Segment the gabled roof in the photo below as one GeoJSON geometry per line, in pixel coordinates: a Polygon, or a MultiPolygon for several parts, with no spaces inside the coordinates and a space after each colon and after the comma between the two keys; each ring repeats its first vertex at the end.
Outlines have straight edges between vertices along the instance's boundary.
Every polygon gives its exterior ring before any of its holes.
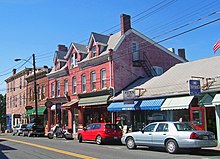
{"type": "Polygon", "coordinates": [[[67,52],[61,51],[55,51],[54,58],[54,64],[56,59],[57,59],[57,60],[66,62],[65,58],[64,57],[66,56],[67,52]]]}
{"type": "Polygon", "coordinates": [[[70,55],[73,48],[75,48],[78,53],[88,54],[87,53],[87,49],[86,45],[84,45],[77,43],[72,42],[70,46],[69,47],[68,51],[65,57],[63,58],[68,59],[70,55]]]}
{"type": "MultiPolygon", "coordinates": [[[[220,56],[216,56],[212,57],[189,62],[177,64],[171,68],[166,72],[160,76],[155,77],[148,81],[138,86],[132,88],[134,89],[138,87],[145,88],[146,92],[139,98],[150,98],[155,97],[180,95],[189,94],[189,88],[188,90],[189,85],[188,81],[191,79],[201,80],[200,81],[202,87],[203,83],[202,78],[214,78],[215,80],[209,88],[209,89],[202,91],[203,92],[220,91],[220,70],[217,68],[220,68],[220,56]]],[[[122,99],[122,95],[119,95],[113,99],[117,100],[122,99]]]]}
{"type": "Polygon", "coordinates": [[[97,33],[92,32],[89,40],[88,47],[90,47],[92,43],[93,40],[97,43],[101,45],[102,45],[106,46],[108,42],[110,36],[97,33]]]}

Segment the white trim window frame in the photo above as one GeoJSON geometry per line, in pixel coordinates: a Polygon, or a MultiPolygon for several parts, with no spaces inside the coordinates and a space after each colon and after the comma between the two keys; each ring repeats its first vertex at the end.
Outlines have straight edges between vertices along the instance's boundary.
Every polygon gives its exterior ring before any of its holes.
{"type": "Polygon", "coordinates": [[[100,77],[101,81],[101,87],[102,89],[106,88],[106,69],[102,69],[100,74],[101,78],[100,77]]]}
{"type": "Polygon", "coordinates": [[[76,94],[77,93],[77,89],[76,76],[75,76],[73,77],[72,78],[72,94],[76,94]]]}
{"type": "Polygon", "coordinates": [[[84,73],[82,76],[82,92],[86,92],[86,75],[84,73]]]}
{"type": "Polygon", "coordinates": [[[91,91],[97,90],[96,89],[96,72],[94,71],[92,71],[90,75],[91,76],[90,79],[91,80],[90,83],[91,87],[91,91]]]}

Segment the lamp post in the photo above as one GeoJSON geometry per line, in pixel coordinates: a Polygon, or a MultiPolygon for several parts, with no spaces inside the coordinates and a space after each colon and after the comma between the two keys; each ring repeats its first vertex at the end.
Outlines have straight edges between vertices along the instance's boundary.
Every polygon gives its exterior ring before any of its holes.
{"type": "MultiPolygon", "coordinates": [[[[35,54],[32,55],[33,61],[34,62],[30,64],[33,64],[34,76],[34,91],[35,105],[35,112],[36,110],[35,118],[35,122],[39,122],[38,117],[38,113],[37,98],[37,91],[36,76],[36,71],[35,58],[35,54]]],[[[23,60],[30,63],[28,60],[22,59],[15,59],[15,61],[19,61],[23,60]]]]}

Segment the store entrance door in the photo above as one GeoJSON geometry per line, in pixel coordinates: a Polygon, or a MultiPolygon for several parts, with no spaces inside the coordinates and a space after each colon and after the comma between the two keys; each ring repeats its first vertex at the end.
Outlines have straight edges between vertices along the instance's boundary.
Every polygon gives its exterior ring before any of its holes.
{"type": "Polygon", "coordinates": [[[191,107],[190,110],[190,121],[193,126],[198,130],[205,130],[206,121],[205,118],[205,108],[203,107],[198,106],[196,107],[191,107]]]}

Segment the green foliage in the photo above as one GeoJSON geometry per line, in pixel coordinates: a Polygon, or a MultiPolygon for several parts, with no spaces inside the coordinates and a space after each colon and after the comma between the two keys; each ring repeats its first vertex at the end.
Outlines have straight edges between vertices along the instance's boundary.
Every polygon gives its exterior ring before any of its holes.
{"type": "Polygon", "coordinates": [[[6,113],[6,95],[2,96],[4,95],[0,94],[0,120],[1,130],[3,130],[6,125],[6,117],[5,119],[6,113]]]}

